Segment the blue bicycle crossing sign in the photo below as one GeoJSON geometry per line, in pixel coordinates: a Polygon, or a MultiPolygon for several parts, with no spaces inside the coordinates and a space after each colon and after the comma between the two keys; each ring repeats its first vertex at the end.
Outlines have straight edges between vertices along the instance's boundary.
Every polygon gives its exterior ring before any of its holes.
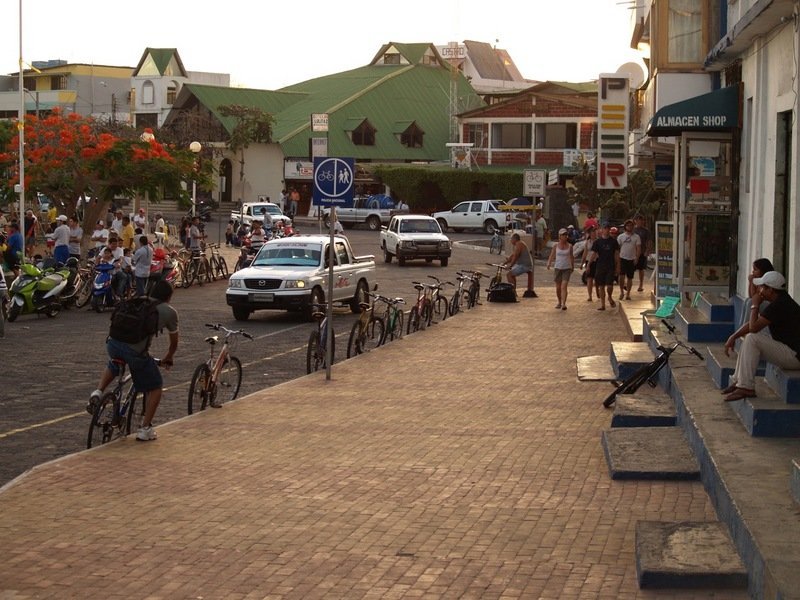
{"type": "Polygon", "coordinates": [[[313,203],[317,205],[326,206],[349,207],[353,205],[354,189],[354,158],[315,157],[313,172],[313,203]]]}

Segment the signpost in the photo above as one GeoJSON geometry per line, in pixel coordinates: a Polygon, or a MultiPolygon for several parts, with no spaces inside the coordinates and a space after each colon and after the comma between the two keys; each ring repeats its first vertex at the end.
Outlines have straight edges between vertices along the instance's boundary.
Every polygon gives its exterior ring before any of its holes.
{"type": "Polygon", "coordinates": [[[546,171],[542,170],[526,169],[524,172],[524,185],[523,196],[544,196],[546,191],[546,179],[547,181],[546,171]]]}
{"type": "Polygon", "coordinates": [[[334,234],[334,226],[336,219],[336,206],[352,206],[354,194],[354,158],[324,157],[314,157],[313,185],[313,203],[323,207],[328,206],[331,210],[329,220],[329,257],[326,330],[326,379],[331,380],[332,344],[332,308],[333,286],[333,273],[335,261],[334,234]]]}

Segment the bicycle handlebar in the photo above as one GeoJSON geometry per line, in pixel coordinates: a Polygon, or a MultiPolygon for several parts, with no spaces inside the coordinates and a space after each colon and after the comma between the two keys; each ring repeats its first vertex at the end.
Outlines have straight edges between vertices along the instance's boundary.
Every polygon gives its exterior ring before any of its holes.
{"type": "Polygon", "coordinates": [[[227,336],[231,335],[240,334],[244,337],[253,341],[254,337],[242,329],[237,330],[233,330],[229,329],[221,324],[214,324],[206,323],[205,326],[212,329],[216,331],[220,331],[221,330],[225,332],[227,336]]]}

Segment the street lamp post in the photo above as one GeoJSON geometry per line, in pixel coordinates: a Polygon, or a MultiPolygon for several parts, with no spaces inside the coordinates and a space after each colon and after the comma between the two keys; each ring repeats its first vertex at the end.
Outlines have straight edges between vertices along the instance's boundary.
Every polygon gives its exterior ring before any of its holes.
{"type": "Polygon", "coordinates": [[[195,154],[193,179],[192,182],[192,200],[191,215],[193,219],[196,213],[196,181],[197,175],[196,171],[197,167],[197,156],[203,148],[200,143],[194,140],[189,146],[190,151],[195,154]]]}
{"type": "MultiPolygon", "coordinates": [[[[19,106],[18,119],[19,155],[19,217],[24,227],[25,203],[25,183],[24,160],[24,132],[25,110],[25,97],[23,69],[22,36],[22,0],[19,0],[19,71],[18,75],[19,85],[19,106]]],[[[25,237],[28,231],[23,231],[22,240],[22,261],[24,261],[25,253],[25,237]]]]}

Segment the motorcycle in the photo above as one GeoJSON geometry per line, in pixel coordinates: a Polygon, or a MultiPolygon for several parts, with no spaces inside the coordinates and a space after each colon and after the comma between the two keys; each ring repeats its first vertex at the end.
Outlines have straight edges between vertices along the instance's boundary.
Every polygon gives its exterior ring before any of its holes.
{"type": "Polygon", "coordinates": [[[77,275],[77,262],[74,258],[74,265],[69,260],[65,266],[49,269],[41,269],[35,265],[28,263],[23,263],[20,267],[20,274],[13,282],[9,288],[10,302],[8,309],[8,321],[13,322],[22,314],[43,313],[49,317],[55,317],[60,311],[64,303],[74,297],[76,291],[75,282],[77,275]]]}

